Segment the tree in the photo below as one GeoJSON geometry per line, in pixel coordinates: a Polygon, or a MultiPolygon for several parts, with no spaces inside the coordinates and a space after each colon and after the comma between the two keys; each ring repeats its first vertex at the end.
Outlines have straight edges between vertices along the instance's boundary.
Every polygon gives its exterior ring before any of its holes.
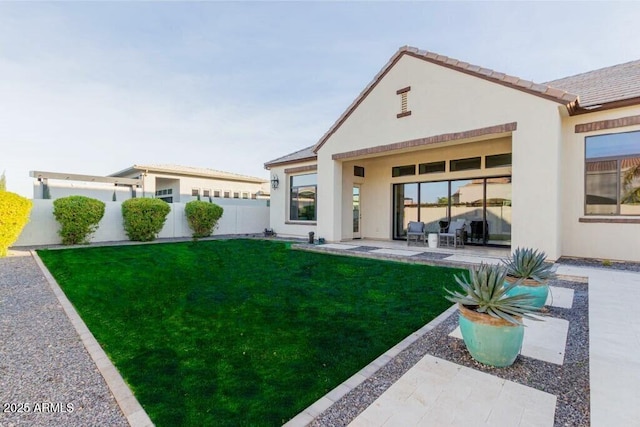
{"type": "Polygon", "coordinates": [[[5,172],[4,170],[2,174],[0,177],[0,191],[6,191],[6,179],[5,172]]]}
{"type": "Polygon", "coordinates": [[[632,166],[624,172],[623,179],[623,186],[625,193],[622,199],[622,203],[640,203],[640,185],[634,186],[636,184],[640,181],[640,161],[638,163],[632,166]]]}

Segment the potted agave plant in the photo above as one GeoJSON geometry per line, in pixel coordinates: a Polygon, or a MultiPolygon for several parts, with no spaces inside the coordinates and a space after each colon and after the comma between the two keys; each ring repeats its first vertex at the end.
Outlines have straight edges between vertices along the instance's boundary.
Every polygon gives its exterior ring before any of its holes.
{"type": "Polygon", "coordinates": [[[548,296],[549,291],[548,280],[555,278],[555,267],[551,264],[545,262],[546,256],[545,252],[539,251],[529,248],[517,248],[509,259],[503,260],[507,273],[505,284],[514,284],[507,293],[510,296],[522,294],[530,295],[533,298],[532,305],[539,308],[544,306],[548,296]]]}
{"type": "Polygon", "coordinates": [[[539,309],[530,305],[531,298],[527,295],[518,295],[510,296],[506,293],[514,284],[504,286],[506,271],[501,265],[482,265],[469,268],[469,278],[463,275],[454,277],[461,289],[460,291],[444,290],[449,294],[445,297],[450,301],[458,304],[459,314],[459,325],[464,342],[472,357],[480,363],[498,367],[510,366],[514,362],[521,350],[524,334],[523,318],[528,318],[534,320],[540,320],[530,315],[539,309]]]}

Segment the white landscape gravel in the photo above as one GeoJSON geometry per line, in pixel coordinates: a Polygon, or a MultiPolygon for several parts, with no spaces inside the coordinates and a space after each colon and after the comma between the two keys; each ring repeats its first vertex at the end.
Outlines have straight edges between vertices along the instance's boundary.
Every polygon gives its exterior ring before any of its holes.
{"type": "Polygon", "coordinates": [[[85,349],[79,337],[29,252],[14,252],[10,257],[0,258],[0,426],[109,426],[113,427],[129,425],[93,361],[85,349]]]}

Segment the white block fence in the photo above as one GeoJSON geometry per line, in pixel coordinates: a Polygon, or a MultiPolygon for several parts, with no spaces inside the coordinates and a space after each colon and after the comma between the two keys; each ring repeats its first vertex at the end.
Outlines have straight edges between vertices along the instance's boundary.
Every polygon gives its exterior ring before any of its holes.
{"type": "MultiPolygon", "coordinates": [[[[213,235],[228,235],[262,233],[269,225],[269,208],[264,200],[222,199],[217,199],[213,202],[223,207],[224,212],[213,235]]],[[[34,199],[29,222],[23,230],[14,247],[25,246],[60,244],[62,240],[58,234],[60,226],[53,216],[53,200],[34,199]]],[[[105,214],[90,242],[123,241],[129,240],[124,231],[121,209],[122,202],[105,202],[105,214]]],[[[172,203],[170,212],[167,217],[165,224],[158,237],[166,238],[191,237],[192,232],[188,225],[184,211],[186,203],[172,203]]]]}

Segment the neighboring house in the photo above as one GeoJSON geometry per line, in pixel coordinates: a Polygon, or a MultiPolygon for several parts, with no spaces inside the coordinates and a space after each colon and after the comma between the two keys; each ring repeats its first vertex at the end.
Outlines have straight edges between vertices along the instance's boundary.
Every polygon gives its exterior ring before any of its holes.
{"type": "Polygon", "coordinates": [[[71,195],[84,195],[106,201],[116,200],[122,201],[132,197],[156,197],[171,203],[176,202],[186,203],[199,197],[203,200],[223,198],[228,199],[269,199],[269,183],[265,179],[209,169],[171,165],[134,165],[126,169],[106,177],[36,171],[31,171],[31,176],[37,179],[34,185],[34,199],[50,198],[55,199],[71,195]]]}
{"type": "Polygon", "coordinates": [[[271,225],[280,235],[305,236],[308,232],[332,242],[362,238],[387,240],[404,239],[408,220],[423,220],[436,232],[439,221],[466,218],[474,244],[540,248],[552,259],[569,256],[640,261],[640,77],[640,60],[539,84],[411,47],[402,47],[324,135],[315,145],[264,164],[278,184],[271,192],[271,225]]]}
{"type": "Polygon", "coordinates": [[[233,199],[264,199],[269,198],[269,182],[265,179],[226,172],[205,168],[190,167],[174,165],[134,165],[128,168],[110,175],[110,177],[139,178],[142,182],[142,192],[147,197],[154,197],[162,199],[168,202],[187,202],[199,196],[204,200],[220,198],[233,199]]]}

